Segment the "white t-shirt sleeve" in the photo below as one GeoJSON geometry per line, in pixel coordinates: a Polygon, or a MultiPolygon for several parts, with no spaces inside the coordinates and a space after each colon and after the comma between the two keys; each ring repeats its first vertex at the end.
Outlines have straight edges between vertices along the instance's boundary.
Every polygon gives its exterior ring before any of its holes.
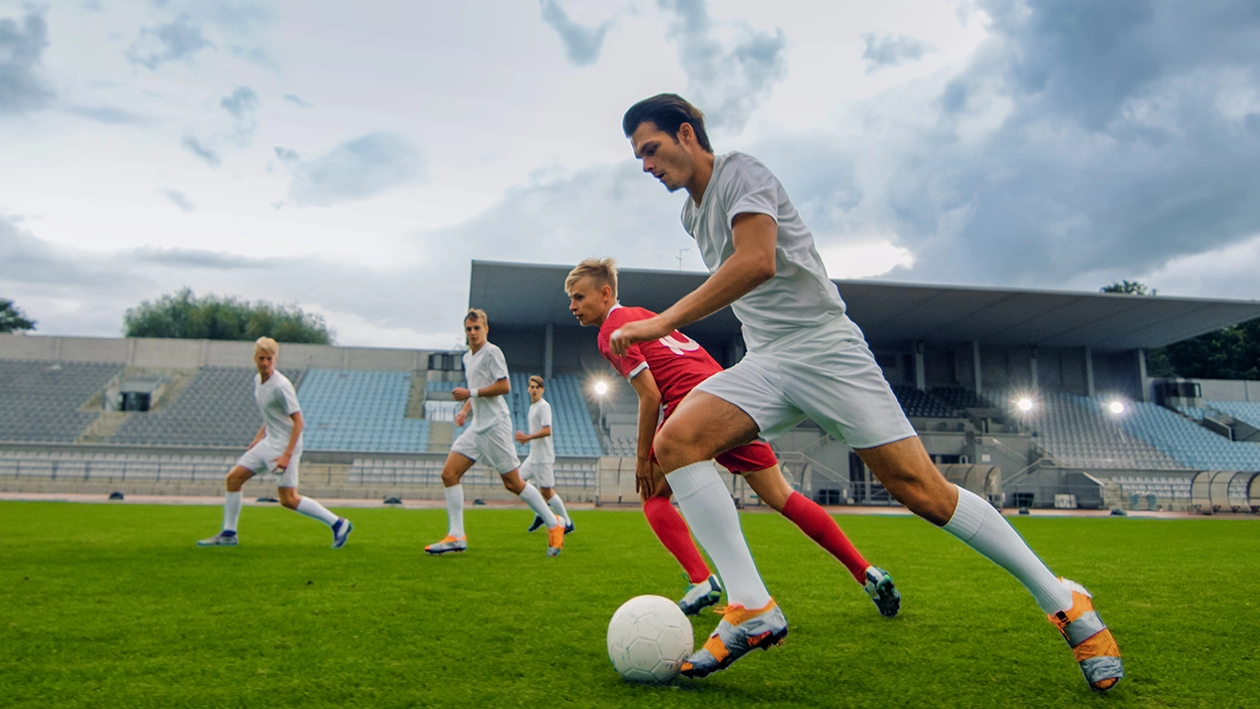
{"type": "Polygon", "coordinates": [[[502,351],[497,348],[490,353],[492,356],[488,366],[488,372],[491,376],[491,379],[496,382],[499,380],[508,378],[509,374],[505,359],[502,351]]]}
{"type": "Polygon", "coordinates": [[[539,424],[540,428],[548,427],[552,425],[552,412],[549,403],[544,400],[543,404],[540,408],[541,410],[539,420],[539,424]]]}
{"type": "Polygon", "coordinates": [[[720,193],[725,210],[727,225],[733,227],[733,220],[737,215],[748,213],[764,214],[779,222],[779,186],[776,178],[765,166],[750,157],[741,155],[732,155],[722,174],[722,184],[720,193]]]}
{"type": "Polygon", "coordinates": [[[295,390],[291,384],[286,381],[286,385],[278,388],[278,393],[283,400],[285,413],[290,416],[301,411],[300,406],[295,390]]]}

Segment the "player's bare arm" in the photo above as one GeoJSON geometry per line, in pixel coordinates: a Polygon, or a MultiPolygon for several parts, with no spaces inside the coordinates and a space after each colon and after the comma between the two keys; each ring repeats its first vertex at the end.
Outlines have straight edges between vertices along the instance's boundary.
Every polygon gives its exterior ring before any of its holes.
{"type": "Polygon", "coordinates": [[[637,418],[638,436],[636,455],[636,490],[644,501],[655,495],[656,489],[651,460],[651,449],[658,421],[661,396],[658,386],[650,370],[645,368],[630,380],[639,400],[638,419],[637,418]]]}
{"type": "Polygon", "coordinates": [[[623,355],[631,344],[657,339],[721,310],[773,277],[776,272],[775,252],[777,243],[778,226],[774,219],[764,214],[744,213],[736,216],[733,221],[733,254],[701,286],[655,317],[625,324],[612,335],[610,346],[614,354],[623,355]]]}
{"type": "Polygon", "coordinates": [[[551,426],[543,426],[541,429],[533,434],[526,434],[518,430],[515,434],[516,442],[522,444],[534,440],[544,438],[551,436],[551,426]]]}
{"type": "Polygon", "coordinates": [[[282,455],[277,458],[276,467],[282,470],[288,468],[291,457],[304,428],[304,420],[300,411],[292,413],[290,417],[293,421],[293,425],[286,448],[282,455]]]}
{"type": "MultiPolygon", "coordinates": [[[[477,397],[482,398],[507,395],[510,391],[510,381],[504,377],[488,387],[483,387],[477,390],[477,397]]],[[[471,399],[471,393],[470,389],[462,387],[458,387],[452,390],[453,400],[460,401],[471,399]]]]}

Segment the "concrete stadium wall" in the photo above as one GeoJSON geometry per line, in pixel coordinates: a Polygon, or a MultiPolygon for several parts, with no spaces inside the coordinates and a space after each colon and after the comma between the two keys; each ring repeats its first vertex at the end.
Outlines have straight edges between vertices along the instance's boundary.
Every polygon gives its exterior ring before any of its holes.
{"type": "MultiPolygon", "coordinates": [[[[194,369],[199,367],[252,366],[253,343],[249,342],[147,338],[88,338],[9,334],[0,334],[0,359],[109,363],[142,368],[194,369]]],[[[281,343],[281,366],[372,371],[414,371],[427,369],[429,350],[350,347],[288,343],[281,343]]]]}
{"type": "Polygon", "coordinates": [[[1196,379],[1190,380],[1199,383],[1203,400],[1213,401],[1260,402],[1260,381],[1217,380],[1211,379],[1196,379]]]}

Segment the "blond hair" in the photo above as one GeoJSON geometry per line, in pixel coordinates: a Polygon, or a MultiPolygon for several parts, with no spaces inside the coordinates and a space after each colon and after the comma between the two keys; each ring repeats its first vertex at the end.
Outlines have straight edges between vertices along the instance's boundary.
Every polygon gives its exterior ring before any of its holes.
{"type": "Polygon", "coordinates": [[[616,264],[612,258],[596,259],[584,259],[574,268],[569,272],[564,285],[566,294],[569,294],[578,281],[584,278],[590,278],[597,289],[607,285],[611,288],[613,297],[617,298],[618,288],[618,278],[616,264]]]}
{"type": "Polygon", "coordinates": [[[477,308],[470,308],[464,319],[464,322],[473,321],[480,321],[484,326],[488,327],[488,317],[485,311],[477,308]]]}
{"type": "Polygon", "coordinates": [[[544,381],[542,377],[537,375],[531,375],[528,380],[530,384],[537,384],[540,389],[545,389],[544,381]]]}
{"type": "Polygon", "coordinates": [[[274,356],[278,354],[279,344],[272,338],[264,336],[259,338],[255,342],[255,350],[257,351],[261,350],[274,356]]]}

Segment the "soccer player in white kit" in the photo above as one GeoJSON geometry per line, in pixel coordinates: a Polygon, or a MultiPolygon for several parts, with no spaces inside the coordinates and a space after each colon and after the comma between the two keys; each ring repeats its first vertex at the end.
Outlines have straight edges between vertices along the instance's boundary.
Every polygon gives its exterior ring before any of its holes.
{"type": "Polygon", "coordinates": [[[713,154],[700,111],[677,95],[661,94],[636,103],[624,114],[623,129],[644,169],[672,191],[685,188],[689,196],[682,209],[683,226],[696,241],[711,276],[701,286],[655,317],[624,324],[611,337],[612,351],[621,355],[634,343],[655,340],[730,305],[741,322],[748,353],[742,361],[695,387],[656,435],[656,453],[685,518],[726,583],[730,606],[714,634],[682,667],[683,675],[701,677],[722,669],[754,648],[768,649],[787,634],[787,622],[763,584],[741,532],[737,512],[711,461],[717,454],[756,439],[771,440],[808,418],[856,451],[893,496],[918,515],[943,528],[1018,578],[1068,643],[1091,689],[1107,691],[1124,676],[1120,653],[1110,631],[1093,608],[1091,595],[1077,583],[1055,577],[1009,524],[985,499],[947,482],[937,470],[899,406],[856,325],[849,320],[835,284],[829,280],[810,233],[777,178],[758,160],[742,153],[713,154]]]}
{"type": "Polygon", "coordinates": [[[255,343],[254,360],[258,370],[254,387],[254,396],[264,422],[247,450],[227,475],[223,527],[215,536],[197,542],[198,546],[236,546],[238,542],[237,526],[242,505],[242,485],[256,474],[271,474],[276,481],[280,503],[287,508],[322,522],[332,528],[334,549],[344,546],[353,527],[348,519],[335,515],[317,501],[297,494],[298,478],[302,449],[304,423],[295,389],[286,376],[275,370],[279,344],[270,337],[261,337],[255,343]]]}
{"type": "MultiPolygon", "coordinates": [[[[574,525],[560,496],[554,491],[555,483],[554,471],[555,455],[552,432],[552,413],[550,403],[543,398],[545,384],[542,377],[534,375],[529,378],[528,393],[531,403],[527,418],[529,433],[518,431],[514,434],[517,444],[529,443],[530,451],[520,468],[521,480],[533,482],[539,489],[551,510],[563,520],[566,535],[574,531],[574,525]]],[[[526,531],[533,532],[545,524],[543,517],[537,516],[526,531]]]]}
{"type": "Polygon", "coordinates": [[[468,388],[458,387],[452,390],[454,400],[466,402],[456,416],[456,425],[463,426],[470,412],[472,423],[454,442],[441,474],[448,514],[448,534],[441,541],[425,546],[425,552],[432,555],[465,552],[468,546],[463,520],[462,476],[478,461],[499,473],[506,488],[518,496],[545,521],[548,531],[548,557],[560,554],[564,541],[563,521],[550,511],[541,493],[532,484],[522,481],[518,471],[520,466],[513,441],[509,407],[504,396],[510,392],[509,374],[502,351],[487,340],[488,318],[485,311],[471,308],[463,321],[469,349],[462,357],[468,388]]]}

